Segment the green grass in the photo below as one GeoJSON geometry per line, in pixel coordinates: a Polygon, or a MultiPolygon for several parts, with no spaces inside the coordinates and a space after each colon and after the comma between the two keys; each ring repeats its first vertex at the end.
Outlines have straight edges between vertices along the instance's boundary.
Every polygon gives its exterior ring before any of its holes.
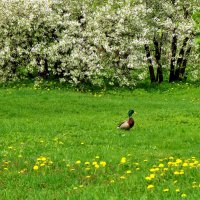
{"type": "Polygon", "coordinates": [[[96,94],[75,92],[63,89],[59,90],[35,90],[31,88],[0,88],[0,193],[1,199],[59,199],[121,199],[182,199],[181,194],[186,194],[188,199],[197,199],[200,195],[200,150],[199,146],[200,130],[200,88],[185,84],[172,87],[159,86],[155,89],[139,89],[130,91],[114,90],[96,94]],[[138,113],[134,115],[135,127],[129,131],[121,131],[115,128],[119,122],[127,118],[127,112],[131,107],[138,113]],[[157,172],[149,172],[150,168],[156,169],[160,162],[169,170],[165,172],[161,166],[157,172]],[[152,174],[156,174],[155,178],[149,181],[144,178],[152,174]],[[184,168],[184,174],[180,175],[172,174],[184,168]],[[146,189],[149,184],[154,184],[154,189],[146,189]],[[106,166],[101,166],[100,161],[106,162],[106,166]],[[120,163],[123,156],[126,158],[124,163],[120,163]],[[188,163],[189,166],[183,167],[182,163],[188,163]],[[39,166],[38,170],[33,169],[35,165],[39,166]],[[91,165],[85,165],[86,160],[91,165]],[[178,187],[181,192],[175,192],[178,187]],[[162,192],[167,188],[169,192],[162,192]],[[80,160],[80,164],[75,163],[80,160]]]}

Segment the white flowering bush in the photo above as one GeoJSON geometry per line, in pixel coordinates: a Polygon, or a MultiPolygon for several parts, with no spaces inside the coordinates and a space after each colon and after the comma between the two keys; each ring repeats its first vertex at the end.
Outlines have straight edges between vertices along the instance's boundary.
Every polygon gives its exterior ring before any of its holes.
{"type": "MultiPolygon", "coordinates": [[[[128,86],[135,85],[138,81],[146,78],[149,72],[148,63],[151,62],[153,69],[157,68],[157,74],[162,72],[162,68],[170,69],[169,65],[171,57],[176,57],[173,62],[177,62],[178,58],[180,54],[171,55],[171,41],[174,34],[178,37],[177,47],[177,52],[182,48],[182,44],[186,37],[191,35],[193,31],[193,24],[190,17],[184,18],[182,12],[187,5],[181,1],[177,1],[175,6],[171,5],[171,1],[155,1],[149,2],[126,0],[112,1],[114,0],[102,1],[96,0],[92,2],[88,0],[75,1],[61,0],[0,0],[0,81],[12,80],[18,78],[34,78],[38,77],[55,79],[75,85],[88,84],[101,86],[105,85],[128,86]],[[162,57],[158,58],[154,52],[156,51],[155,41],[158,42],[162,51],[162,57]],[[149,49],[149,56],[144,48],[145,44],[149,49]]],[[[189,3],[189,9],[193,7],[195,3],[189,3]]],[[[194,44],[189,37],[190,44],[194,44]]],[[[189,46],[188,43],[183,47],[189,46]]]]}

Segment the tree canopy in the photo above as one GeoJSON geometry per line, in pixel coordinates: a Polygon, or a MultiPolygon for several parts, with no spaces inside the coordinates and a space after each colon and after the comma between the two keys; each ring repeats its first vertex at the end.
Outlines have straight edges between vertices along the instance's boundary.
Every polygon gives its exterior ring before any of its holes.
{"type": "Polygon", "coordinates": [[[66,82],[78,85],[83,83],[101,86],[106,85],[129,86],[137,84],[139,81],[150,77],[151,82],[161,82],[165,79],[171,81],[180,81],[184,79],[188,76],[192,79],[198,79],[200,76],[197,53],[194,39],[199,29],[199,0],[193,0],[188,1],[180,0],[137,0],[101,1],[97,0],[93,1],[85,0],[77,1],[57,0],[59,1],[47,0],[36,1],[16,0],[8,1],[0,0],[0,80],[5,81],[18,78],[31,78],[38,77],[59,79],[62,82],[66,82]]]}

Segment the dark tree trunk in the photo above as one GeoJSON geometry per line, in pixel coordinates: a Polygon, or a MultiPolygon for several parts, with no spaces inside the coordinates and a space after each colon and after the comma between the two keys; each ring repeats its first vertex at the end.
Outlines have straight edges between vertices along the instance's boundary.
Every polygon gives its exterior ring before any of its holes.
{"type": "Polygon", "coordinates": [[[173,34],[171,48],[171,54],[172,52],[170,64],[170,69],[169,82],[173,82],[175,77],[175,63],[176,59],[175,59],[177,48],[177,34],[176,36],[175,31],[174,29],[173,34]]]}
{"type": "Polygon", "coordinates": [[[163,78],[162,67],[160,59],[161,59],[161,43],[160,46],[158,40],[154,37],[153,41],[154,43],[155,51],[155,55],[157,66],[157,70],[156,81],[160,83],[163,82],[163,78]]]}
{"type": "Polygon", "coordinates": [[[180,70],[182,67],[183,62],[184,58],[185,50],[187,43],[189,39],[189,37],[186,37],[183,42],[183,44],[180,50],[178,59],[177,60],[175,75],[174,79],[177,80],[179,80],[180,72],[180,70]]]}
{"type": "Polygon", "coordinates": [[[183,80],[184,77],[185,69],[187,65],[188,58],[190,54],[191,49],[191,45],[190,48],[189,46],[185,53],[184,59],[183,60],[182,65],[180,69],[180,76],[183,80]]]}
{"type": "Polygon", "coordinates": [[[149,45],[145,44],[145,48],[147,60],[149,64],[149,71],[150,75],[151,83],[155,82],[155,77],[153,65],[151,57],[149,45]]]}

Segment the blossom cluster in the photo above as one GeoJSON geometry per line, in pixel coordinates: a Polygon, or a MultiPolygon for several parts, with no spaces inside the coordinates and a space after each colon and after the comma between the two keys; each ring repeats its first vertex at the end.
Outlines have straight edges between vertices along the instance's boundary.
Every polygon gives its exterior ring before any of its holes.
{"type": "MultiPolygon", "coordinates": [[[[5,81],[9,79],[27,77],[50,77],[57,78],[62,82],[67,82],[76,85],[87,83],[100,86],[107,84],[110,85],[135,85],[138,80],[145,79],[147,76],[146,56],[144,50],[144,44],[151,44],[153,36],[161,31],[170,38],[174,27],[180,38],[178,42],[182,43],[183,37],[193,31],[193,24],[190,18],[185,20],[182,14],[183,8],[181,0],[174,8],[168,1],[163,2],[161,11],[156,10],[154,6],[149,7],[142,1],[121,0],[117,1],[108,1],[106,4],[102,3],[95,5],[87,0],[81,2],[62,0],[56,1],[50,0],[32,1],[20,0],[8,1],[0,0],[0,7],[1,11],[0,18],[0,81],[5,81]],[[172,17],[168,16],[170,12],[172,17]]],[[[166,43],[163,63],[170,55],[169,48],[169,43],[166,43]]]]}

